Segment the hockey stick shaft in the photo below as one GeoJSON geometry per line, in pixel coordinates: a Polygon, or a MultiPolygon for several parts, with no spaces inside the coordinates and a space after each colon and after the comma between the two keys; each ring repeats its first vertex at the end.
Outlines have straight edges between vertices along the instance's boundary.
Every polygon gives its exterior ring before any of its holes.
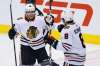
{"type": "Polygon", "coordinates": [[[49,6],[50,10],[50,15],[52,11],[52,4],[53,0],[51,0],[49,1],[50,7],[49,6]]]}
{"type": "MultiPolygon", "coordinates": [[[[15,43],[15,39],[13,39],[13,43],[14,51],[15,62],[15,66],[17,66],[17,62],[16,51],[15,43]]],[[[12,0],[11,0],[10,5],[10,10],[11,22],[11,26],[14,27],[13,21],[12,10],[12,0]]]]}
{"type": "MultiPolygon", "coordinates": [[[[52,66],[52,58],[51,60],[52,54],[52,46],[50,44],[49,50],[50,62],[51,66],[52,66]]],[[[50,15],[52,11],[52,4],[53,0],[51,0],[49,1],[50,5],[50,15]]],[[[51,35],[51,31],[50,29],[50,33],[51,35]]]]}

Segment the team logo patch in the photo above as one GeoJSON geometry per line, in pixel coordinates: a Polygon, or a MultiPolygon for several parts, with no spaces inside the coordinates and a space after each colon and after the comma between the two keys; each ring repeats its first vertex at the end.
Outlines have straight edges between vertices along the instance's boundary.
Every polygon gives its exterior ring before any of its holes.
{"type": "Polygon", "coordinates": [[[39,30],[36,28],[38,27],[32,26],[31,25],[27,31],[27,36],[29,39],[36,38],[39,33],[39,30]]]}

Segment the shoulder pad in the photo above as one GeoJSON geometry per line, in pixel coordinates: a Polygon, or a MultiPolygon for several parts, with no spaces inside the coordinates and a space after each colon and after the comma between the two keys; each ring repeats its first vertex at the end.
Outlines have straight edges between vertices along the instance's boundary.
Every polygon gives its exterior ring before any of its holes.
{"type": "Polygon", "coordinates": [[[17,20],[25,19],[23,17],[18,17],[17,20]]]}

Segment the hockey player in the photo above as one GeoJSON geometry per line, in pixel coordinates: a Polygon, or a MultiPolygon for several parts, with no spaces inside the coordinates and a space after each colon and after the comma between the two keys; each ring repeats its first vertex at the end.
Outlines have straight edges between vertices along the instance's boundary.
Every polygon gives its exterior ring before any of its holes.
{"type": "Polygon", "coordinates": [[[57,41],[53,43],[53,47],[55,48],[59,48],[60,45],[61,46],[60,49],[62,46],[62,49],[64,53],[64,62],[63,66],[84,66],[85,59],[86,53],[86,48],[84,44],[84,42],[82,36],[81,29],[79,25],[77,24],[76,23],[73,19],[74,11],[72,11],[68,10],[67,12],[67,10],[63,12],[62,15],[61,14],[63,24],[59,25],[58,27],[58,31],[62,32],[61,33],[61,40],[59,42],[57,41]],[[58,45],[59,43],[59,46],[58,45]]]}
{"type": "MultiPolygon", "coordinates": [[[[37,58],[38,63],[42,66],[49,66],[51,65],[49,61],[49,58],[45,49],[44,37],[47,31],[48,31],[47,26],[45,22],[44,17],[40,16],[36,16],[35,13],[35,9],[34,5],[30,4],[27,4],[25,10],[25,18],[17,20],[19,21],[17,22],[15,22],[14,26],[10,29],[8,35],[9,33],[9,38],[12,39],[16,36],[15,35],[21,34],[19,35],[21,35],[20,39],[21,43],[21,52],[20,56],[21,54],[20,66],[34,66],[34,65],[36,61],[37,58]]],[[[52,66],[56,66],[57,64],[56,65],[52,65],[52,66]]],[[[53,64],[55,64],[54,62],[53,64]]],[[[47,18],[46,19],[47,21],[47,18]]]]}

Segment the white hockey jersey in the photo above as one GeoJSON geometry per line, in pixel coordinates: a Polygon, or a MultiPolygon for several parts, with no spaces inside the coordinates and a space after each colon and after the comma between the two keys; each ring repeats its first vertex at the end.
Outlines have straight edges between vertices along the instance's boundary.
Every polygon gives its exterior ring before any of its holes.
{"type": "Polygon", "coordinates": [[[81,29],[79,25],[75,24],[71,25],[68,25],[70,26],[66,28],[64,27],[61,32],[61,41],[59,42],[63,45],[61,45],[63,49],[65,57],[65,62],[70,64],[79,65],[83,65],[85,60],[85,53],[86,55],[85,47],[81,33],[81,29]]]}
{"type": "Polygon", "coordinates": [[[46,26],[44,19],[44,17],[40,16],[36,16],[35,20],[30,22],[27,22],[25,19],[21,19],[17,21],[19,22],[15,22],[15,30],[21,35],[21,39],[19,40],[21,40],[21,44],[23,45],[30,46],[35,50],[41,48],[45,46],[44,41],[44,34],[46,34],[47,27],[46,26]],[[45,29],[45,33],[44,31],[45,29]]]}

